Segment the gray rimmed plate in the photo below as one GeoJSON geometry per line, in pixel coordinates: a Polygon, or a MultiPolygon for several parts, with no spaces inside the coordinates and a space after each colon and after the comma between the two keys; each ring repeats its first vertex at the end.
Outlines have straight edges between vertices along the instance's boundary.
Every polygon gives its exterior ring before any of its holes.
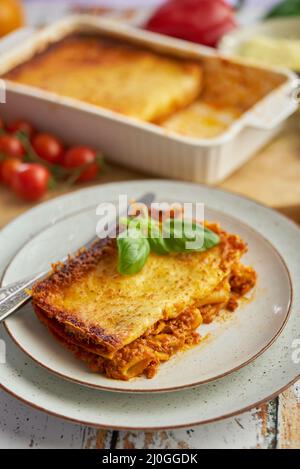
{"type": "MultiPolygon", "coordinates": [[[[252,406],[276,393],[299,375],[299,365],[292,360],[296,341],[294,306],[298,299],[296,294],[290,318],[284,331],[276,342],[256,361],[229,376],[197,388],[169,394],[134,396],[103,392],[65,382],[36,366],[13,346],[9,348],[7,365],[0,366],[4,369],[2,383],[5,388],[31,404],[67,418],[101,426],[137,428],[177,427],[220,418],[252,406]],[[20,360],[16,367],[21,367],[22,378],[17,379],[18,385],[14,383],[16,376],[13,362],[20,360]],[[280,359],[285,361],[285,369],[281,372],[280,359]],[[289,345],[281,345],[287,334],[289,345]],[[60,402],[59,395],[63,396],[64,405],[60,402]],[[272,371],[272,381],[268,374],[272,371]],[[45,405],[45,392],[48,397],[45,405]],[[24,368],[25,360],[29,364],[24,368]],[[133,418],[128,422],[129,414],[133,418]]],[[[297,266],[296,257],[299,253],[299,231],[294,225],[275,213],[250,201],[228,193],[191,184],[157,181],[143,182],[115,184],[90,189],[66,196],[38,207],[17,220],[2,232],[2,244],[6,245],[5,254],[1,249],[2,265],[6,264],[14,258],[6,272],[6,276],[22,257],[22,245],[40,231],[40,236],[47,232],[44,227],[60,219],[80,210],[94,205],[96,200],[101,201],[115,199],[119,193],[128,193],[130,197],[141,195],[145,190],[154,189],[160,199],[188,201],[204,201],[210,208],[210,213],[225,223],[227,228],[240,233],[250,244],[250,253],[256,245],[255,257],[246,259],[259,270],[259,276],[273,272],[272,280],[281,297],[276,296],[276,302],[268,326],[280,318],[282,304],[285,314],[289,300],[289,285],[288,274],[280,257],[265,239],[269,240],[283,255],[295,284],[297,266]],[[266,271],[259,257],[269,251],[268,262],[272,268],[266,271]]],[[[233,329],[235,321],[253,314],[246,304],[228,325],[228,330],[233,329]]],[[[263,282],[258,287],[254,298],[248,305],[254,305],[260,295],[268,285],[263,282]]],[[[183,355],[170,361],[170,369],[180,366],[183,355]]],[[[248,326],[248,336],[260,336],[260,329],[253,330],[248,326]]],[[[160,370],[160,375],[171,375],[166,365],[160,370]]],[[[217,338],[203,347],[202,354],[215,342],[217,338]]],[[[17,321],[19,314],[6,323],[11,332],[11,321],[17,321]]],[[[148,389],[157,389],[151,381],[144,380],[152,385],[148,389]]],[[[193,356],[182,359],[193,363],[193,356]]],[[[219,336],[226,337],[227,327],[219,336]]],[[[139,387],[142,380],[135,380],[139,387]]],[[[210,361],[214,361],[214,356],[210,354],[210,361]]],[[[240,341],[240,347],[246,345],[240,341]]],[[[59,347],[61,353],[66,353],[59,347]]]]}

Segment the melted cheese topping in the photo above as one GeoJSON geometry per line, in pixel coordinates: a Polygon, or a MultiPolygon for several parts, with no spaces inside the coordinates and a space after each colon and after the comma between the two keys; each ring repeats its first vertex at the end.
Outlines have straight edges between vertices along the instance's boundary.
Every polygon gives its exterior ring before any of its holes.
{"type": "Polygon", "coordinates": [[[79,282],[75,282],[70,286],[48,294],[46,309],[54,305],[57,311],[64,311],[64,315],[72,317],[72,322],[64,321],[68,326],[69,330],[75,329],[74,318],[78,324],[84,324],[87,329],[99,325],[106,335],[111,335],[119,339],[123,346],[131,342],[141,335],[151,326],[164,317],[168,318],[175,317],[187,307],[208,296],[229,272],[221,268],[222,257],[219,246],[204,253],[191,253],[160,256],[151,253],[142,271],[135,275],[127,276],[119,275],[116,269],[117,263],[117,255],[115,250],[107,256],[79,282]]]}
{"type": "Polygon", "coordinates": [[[202,69],[200,65],[190,61],[180,60],[175,59],[117,41],[93,36],[73,35],[51,46],[45,51],[8,73],[6,78],[65,96],[74,98],[124,114],[137,118],[149,121],[154,121],[164,117],[181,107],[191,103],[200,93],[202,85],[202,69]]]}
{"type": "Polygon", "coordinates": [[[177,112],[162,123],[162,126],[172,131],[188,136],[202,138],[211,138],[221,134],[238,118],[240,114],[236,109],[230,108],[226,109],[226,108],[219,109],[207,104],[197,101],[186,108],[177,112]]]}

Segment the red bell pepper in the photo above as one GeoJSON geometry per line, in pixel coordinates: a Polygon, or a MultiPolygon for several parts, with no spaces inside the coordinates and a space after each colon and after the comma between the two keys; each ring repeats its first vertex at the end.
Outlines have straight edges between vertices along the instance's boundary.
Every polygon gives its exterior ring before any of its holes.
{"type": "Polygon", "coordinates": [[[155,32],[179,38],[213,47],[215,47],[222,36],[236,26],[234,15],[234,11],[228,3],[224,0],[169,0],[158,9],[146,24],[145,28],[155,32]]]}

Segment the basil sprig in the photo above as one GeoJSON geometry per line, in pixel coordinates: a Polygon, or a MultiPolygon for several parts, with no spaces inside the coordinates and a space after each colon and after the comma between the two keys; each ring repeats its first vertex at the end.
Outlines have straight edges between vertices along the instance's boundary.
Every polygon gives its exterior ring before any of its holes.
{"type": "Polygon", "coordinates": [[[170,253],[199,252],[203,252],[219,244],[220,239],[217,234],[196,222],[178,219],[170,219],[164,220],[161,224],[152,219],[148,220],[139,217],[122,219],[121,223],[127,228],[119,234],[117,238],[118,256],[118,273],[125,275],[130,275],[135,274],[142,270],[150,253],[153,252],[159,255],[166,255],[170,253]]]}

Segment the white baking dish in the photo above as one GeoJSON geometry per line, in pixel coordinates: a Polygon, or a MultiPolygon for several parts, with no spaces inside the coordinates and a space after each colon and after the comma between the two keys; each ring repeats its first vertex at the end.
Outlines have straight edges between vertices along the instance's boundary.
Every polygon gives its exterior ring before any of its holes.
{"type": "MultiPolygon", "coordinates": [[[[0,113],[6,119],[27,118],[40,129],[57,133],[68,143],[90,144],[103,150],[109,160],[146,172],[161,176],[212,184],[220,181],[241,165],[275,134],[284,120],[296,110],[298,104],[291,94],[297,85],[297,79],[294,73],[280,70],[273,73],[281,73],[285,78],[285,82],[261,100],[249,111],[243,114],[228,130],[218,137],[207,139],[192,138],[172,133],[154,124],[138,121],[120,114],[73,99],[63,97],[31,87],[7,81],[7,103],[0,105],[0,113]]],[[[45,48],[49,43],[54,42],[75,31],[98,31],[102,34],[117,36],[176,56],[216,60],[219,56],[215,51],[201,46],[139,30],[113,22],[85,15],[68,17],[30,36],[0,55],[0,74],[3,74],[45,48]]]]}

